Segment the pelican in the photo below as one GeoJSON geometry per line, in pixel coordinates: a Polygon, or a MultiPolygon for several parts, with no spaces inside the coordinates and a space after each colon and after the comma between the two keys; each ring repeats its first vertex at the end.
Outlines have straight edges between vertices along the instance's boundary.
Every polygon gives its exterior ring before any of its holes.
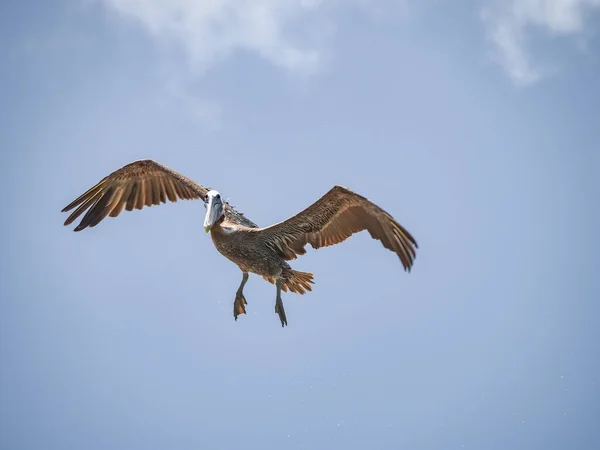
{"type": "Polygon", "coordinates": [[[387,249],[396,253],[405,271],[410,272],[416,256],[417,243],[411,234],[389,214],[371,201],[343,186],[336,185],[314,203],[296,215],[281,222],[267,227],[260,227],[232,207],[216,190],[200,185],[178,172],[153,160],[147,159],[132,162],[108,175],[64,208],[62,213],[76,208],[63,223],[66,227],[85,212],[79,224],[73,230],[77,232],[98,225],[106,216],[117,217],[124,209],[128,211],[171,201],[201,199],[206,209],[203,226],[206,232],[210,232],[213,243],[220,253],[238,266],[242,272],[242,280],[236,292],[233,304],[233,315],[236,322],[239,314],[246,314],[247,303],[243,290],[250,273],[257,274],[276,286],[275,312],[279,317],[282,327],[288,325],[281,295],[281,291],[303,295],[307,291],[312,291],[313,274],[293,270],[287,261],[293,260],[306,253],[305,247],[308,243],[315,249],[341,243],[355,233],[366,230],[387,249]]]}

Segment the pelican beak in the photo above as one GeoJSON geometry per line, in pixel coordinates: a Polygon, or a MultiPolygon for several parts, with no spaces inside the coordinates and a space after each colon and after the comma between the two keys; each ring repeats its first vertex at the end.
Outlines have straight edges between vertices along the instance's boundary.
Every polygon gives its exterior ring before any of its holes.
{"type": "Polygon", "coordinates": [[[221,217],[223,214],[223,207],[221,202],[219,198],[209,197],[206,207],[206,213],[203,225],[206,233],[208,233],[221,217]]]}

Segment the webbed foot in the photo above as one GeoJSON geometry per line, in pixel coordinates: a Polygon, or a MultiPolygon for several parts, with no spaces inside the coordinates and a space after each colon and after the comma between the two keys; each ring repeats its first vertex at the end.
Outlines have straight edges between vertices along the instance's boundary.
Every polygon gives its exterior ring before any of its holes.
{"type": "Polygon", "coordinates": [[[242,314],[246,314],[245,304],[247,306],[247,302],[243,294],[243,292],[237,292],[233,306],[233,313],[235,321],[237,321],[237,319],[238,315],[242,314]]]}
{"type": "Polygon", "coordinates": [[[287,325],[287,320],[282,300],[279,296],[276,300],[275,309],[275,311],[278,315],[280,319],[282,326],[283,327],[287,325]]]}

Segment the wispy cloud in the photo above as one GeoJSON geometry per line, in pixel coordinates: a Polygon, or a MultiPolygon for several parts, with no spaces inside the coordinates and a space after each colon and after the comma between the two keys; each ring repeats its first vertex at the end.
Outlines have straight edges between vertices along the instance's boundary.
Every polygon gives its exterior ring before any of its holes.
{"type": "MultiPolygon", "coordinates": [[[[101,0],[108,8],[124,18],[134,20],[155,38],[185,52],[191,69],[197,74],[224,60],[237,50],[248,51],[259,55],[265,60],[283,69],[298,74],[313,74],[319,66],[322,56],[315,30],[331,29],[330,13],[337,8],[367,7],[362,0],[244,0],[101,0]]],[[[375,0],[369,8],[379,7],[390,0],[375,0]]]]}
{"type": "Polygon", "coordinates": [[[328,42],[335,30],[336,19],[339,13],[352,8],[358,8],[368,20],[381,16],[385,9],[391,15],[406,15],[406,0],[168,0],[97,0],[124,23],[129,22],[138,26],[158,43],[160,47],[169,49],[168,55],[184,55],[184,65],[179,57],[164,62],[171,74],[166,84],[166,90],[201,122],[214,126],[221,123],[221,108],[216,101],[203,102],[188,87],[208,70],[231,57],[239,51],[253,54],[296,78],[306,79],[317,72],[322,66],[329,48],[328,42]]]}
{"type": "Polygon", "coordinates": [[[586,31],[586,20],[588,16],[600,10],[600,0],[489,0],[482,11],[482,17],[487,29],[488,34],[495,47],[494,57],[514,82],[518,85],[530,85],[549,73],[538,63],[534,63],[527,45],[533,32],[542,31],[551,35],[562,37],[583,35],[586,31]]]}

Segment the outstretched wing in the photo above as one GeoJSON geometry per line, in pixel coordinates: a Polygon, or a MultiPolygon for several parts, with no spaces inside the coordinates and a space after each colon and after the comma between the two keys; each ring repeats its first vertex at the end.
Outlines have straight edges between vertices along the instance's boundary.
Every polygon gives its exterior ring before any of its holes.
{"type": "MultiPolygon", "coordinates": [[[[152,160],[138,160],[122,167],[104,178],[94,186],[64,208],[61,212],[65,212],[77,207],[66,220],[64,225],[69,225],[85,211],[87,211],[74,231],[80,231],[88,227],[94,227],[107,216],[116,217],[125,209],[129,211],[147,206],[158,205],[167,201],[175,202],[179,199],[187,200],[200,199],[204,201],[210,188],[199,185],[190,179],[170,168],[152,160]]],[[[251,222],[228,205],[225,205],[225,214],[238,223],[251,222]]]]}
{"type": "Polygon", "coordinates": [[[305,245],[309,244],[316,249],[341,243],[353,234],[367,229],[374,239],[380,240],[384,247],[396,253],[400,259],[406,271],[410,271],[416,256],[417,243],[411,234],[384,210],[364,197],[342,186],[336,185],[316,202],[298,214],[280,223],[256,231],[263,239],[283,257],[288,260],[295,259],[306,252],[305,245]]]}

